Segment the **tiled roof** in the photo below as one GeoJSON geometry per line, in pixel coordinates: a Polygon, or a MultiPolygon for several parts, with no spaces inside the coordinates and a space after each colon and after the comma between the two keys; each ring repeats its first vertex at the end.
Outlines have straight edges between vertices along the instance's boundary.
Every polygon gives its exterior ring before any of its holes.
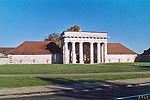
{"type": "Polygon", "coordinates": [[[10,48],[0,47],[0,53],[6,54],[10,51],[14,49],[15,48],[10,48]]]}
{"type": "Polygon", "coordinates": [[[9,54],[20,55],[33,55],[40,54],[38,55],[43,54],[51,54],[50,50],[47,49],[47,45],[52,41],[25,41],[25,42],[21,44],[21,45],[14,49],[9,52],[9,54]]]}
{"type": "MultiPolygon", "coordinates": [[[[49,41],[26,41],[20,45],[16,48],[10,51],[9,54],[20,55],[28,55],[47,54],[56,53],[60,52],[59,48],[58,47],[56,48],[55,44],[53,42],[49,41]]],[[[108,43],[107,45],[108,51],[107,49],[108,54],[136,54],[135,52],[131,50],[119,43],[108,43]]]]}
{"type": "Polygon", "coordinates": [[[137,53],[131,50],[123,45],[119,43],[108,43],[107,46],[107,51],[108,49],[107,53],[110,54],[137,54],[137,53]]]}

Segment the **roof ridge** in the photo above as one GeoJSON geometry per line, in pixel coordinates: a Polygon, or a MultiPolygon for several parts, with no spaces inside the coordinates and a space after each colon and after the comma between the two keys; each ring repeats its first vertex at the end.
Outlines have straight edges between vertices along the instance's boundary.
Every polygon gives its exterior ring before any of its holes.
{"type": "MultiPolygon", "coordinates": [[[[83,32],[96,33],[109,33],[107,32],[103,32],[91,31],[63,31],[66,32],[83,32]]],[[[63,33],[63,32],[62,31],[62,33],[63,33]]]]}
{"type": "Polygon", "coordinates": [[[26,42],[52,42],[50,41],[23,41],[26,42]]]}

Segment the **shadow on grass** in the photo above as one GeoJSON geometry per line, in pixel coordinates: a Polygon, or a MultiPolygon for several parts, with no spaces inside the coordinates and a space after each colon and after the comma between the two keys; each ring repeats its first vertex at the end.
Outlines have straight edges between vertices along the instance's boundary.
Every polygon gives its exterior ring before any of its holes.
{"type": "Polygon", "coordinates": [[[79,81],[75,81],[67,79],[59,78],[50,78],[38,77],[38,78],[51,84],[60,85],[65,85],[70,84],[79,83],[79,81]]]}
{"type": "Polygon", "coordinates": [[[150,66],[139,66],[140,68],[149,69],[150,69],[150,66]]]}
{"type": "Polygon", "coordinates": [[[60,85],[65,86],[63,85],[67,86],[65,85],[79,84],[85,84],[86,85],[88,83],[100,83],[104,85],[105,84],[114,85],[112,86],[119,85],[121,84],[116,84],[104,81],[100,81],[90,80],[83,80],[85,79],[81,80],[76,80],[64,78],[56,77],[47,78],[43,77],[36,77],[51,84],[58,85],[60,85]]]}
{"type": "Polygon", "coordinates": [[[150,71],[150,66],[135,66],[135,68],[140,68],[138,69],[146,70],[150,71]]]}
{"type": "MultiPolygon", "coordinates": [[[[133,86],[128,86],[128,84],[120,84],[114,83],[103,81],[93,81],[75,80],[60,78],[49,78],[37,77],[43,80],[53,84],[60,85],[66,88],[71,88],[74,90],[70,91],[68,91],[64,90],[60,92],[62,93],[57,93],[53,96],[60,97],[66,97],[71,99],[71,98],[75,99],[86,100],[114,100],[116,98],[120,97],[129,96],[146,93],[150,93],[150,86],[137,86],[131,85],[133,86]]],[[[137,98],[132,98],[132,100],[137,100],[137,98]]]]}

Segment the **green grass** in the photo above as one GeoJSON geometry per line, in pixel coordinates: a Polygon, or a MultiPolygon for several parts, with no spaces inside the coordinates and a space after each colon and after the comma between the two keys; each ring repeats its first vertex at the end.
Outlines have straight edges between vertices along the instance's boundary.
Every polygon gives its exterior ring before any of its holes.
{"type": "Polygon", "coordinates": [[[150,78],[150,75],[145,75],[142,74],[138,75],[113,75],[109,76],[111,75],[105,76],[71,76],[59,77],[55,77],[63,80],[68,80],[75,81],[86,82],[84,81],[89,82],[95,82],[100,81],[115,80],[122,80],[127,79],[142,78],[150,78]]]}
{"type": "MultiPolygon", "coordinates": [[[[74,73],[78,74],[79,73],[100,73],[119,72],[135,72],[150,71],[150,63],[112,63],[110,64],[101,64],[85,65],[81,65],[77,64],[73,65],[57,64],[37,65],[0,65],[0,74],[69,74],[74,73]]],[[[150,75],[143,75],[139,74],[141,75],[114,75],[108,76],[110,75],[104,76],[70,76],[52,77],[0,77],[0,88],[9,87],[7,88],[15,87],[32,86],[36,86],[54,84],[61,84],[59,85],[65,84],[69,84],[81,82],[85,82],[85,81],[89,82],[93,82],[111,80],[127,79],[138,78],[150,78],[150,75]]]]}
{"type": "Polygon", "coordinates": [[[7,87],[8,88],[17,87],[32,86],[45,85],[49,84],[47,82],[35,77],[0,77],[0,88],[4,87],[2,88],[7,87]]]}
{"type": "Polygon", "coordinates": [[[137,72],[146,71],[150,71],[150,63],[114,63],[110,64],[101,64],[87,65],[83,65],[77,64],[73,65],[57,64],[53,64],[37,65],[30,65],[32,64],[26,65],[0,65],[0,74],[61,74],[82,73],[94,73],[111,72],[137,72]]]}
{"type": "Polygon", "coordinates": [[[51,85],[56,84],[60,85],[69,84],[75,83],[88,82],[97,82],[99,81],[114,80],[131,79],[136,78],[150,78],[150,75],[122,75],[116,76],[118,75],[115,75],[111,76],[73,76],[57,77],[0,77],[0,88],[8,88],[17,87],[34,86],[51,85]]]}

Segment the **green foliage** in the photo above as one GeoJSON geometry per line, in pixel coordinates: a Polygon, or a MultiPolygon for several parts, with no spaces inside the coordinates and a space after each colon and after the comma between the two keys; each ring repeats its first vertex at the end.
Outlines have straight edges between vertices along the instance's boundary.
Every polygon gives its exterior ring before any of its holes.
{"type": "Polygon", "coordinates": [[[61,38],[61,35],[57,33],[51,33],[51,35],[50,33],[48,37],[43,40],[46,41],[51,41],[55,43],[59,48],[61,44],[60,36],[61,38]]]}
{"type": "Polygon", "coordinates": [[[69,31],[75,32],[79,32],[80,31],[80,27],[77,25],[73,25],[75,26],[71,27],[65,31],[71,32],[69,31]]]}

